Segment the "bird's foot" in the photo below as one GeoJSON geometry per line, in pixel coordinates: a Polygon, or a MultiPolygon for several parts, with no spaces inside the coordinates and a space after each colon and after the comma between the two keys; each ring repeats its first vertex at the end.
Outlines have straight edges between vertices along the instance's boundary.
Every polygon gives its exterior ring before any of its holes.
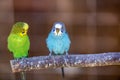
{"type": "Polygon", "coordinates": [[[67,51],[65,57],[68,57],[69,54],[68,53],[67,51]]]}
{"type": "Polygon", "coordinates": [[[68,52],[66,52],[65,59],[65,65],[67,65],[68,57],[68,52]]]}
{"type": "Polygon", "coordinates": [[[49,57],[53,59],[53,64],[55,67],[55,63],[56,63],[54,55],[52,57],[52,52],[50,52],[49,55],[49,57]]]}
{"type": "Polygon", "coordinates": [[[68,52],[66,52],[66,56],[68,56],[68,52]]]}
{"type": "Polygon", "coordinates": [[[51,53],[50,51],[49,56],[52,56],[52,52],[51,53]]]}
{"type": "Polygon", "coordinates": [[[52,53],[50,52],[48,56],[50,58],[52,58],[52,53]]]}

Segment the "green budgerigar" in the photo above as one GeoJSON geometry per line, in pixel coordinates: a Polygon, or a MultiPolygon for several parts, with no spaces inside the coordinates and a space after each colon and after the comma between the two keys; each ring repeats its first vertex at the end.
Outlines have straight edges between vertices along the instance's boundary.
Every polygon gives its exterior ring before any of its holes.
{"type": "Polygon", "coordinates": [[[13,53],[13,57],[16,59],[23,58],[28,56],[28,52],[30,47],[30,42],[29,38],[27,34],[29,27],[29,25],[27,23],[23,22],[17,22],[17,23],[13,25],[12,29],[8,37],[8,47],[9,51],[13,53]]]}

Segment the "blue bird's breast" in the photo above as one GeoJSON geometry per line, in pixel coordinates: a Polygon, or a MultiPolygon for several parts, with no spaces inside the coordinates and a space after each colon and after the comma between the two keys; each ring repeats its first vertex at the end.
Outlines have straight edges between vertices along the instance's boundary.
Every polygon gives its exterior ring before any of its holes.
{"type": "Polygon", "coordinates": [[[64,44],[64,40],[62,39],[56,39],[55,41],[54,39],[53,48],[53,52],[56,54],[64,54],[65,49],[64,44]]]}
{"type": "Polygon", "coordinates": [[[47,45],[47,46],[50,52],[54,52],[52,53],[56,55],[61,55],[65,53],[66,52],[68,52],[70,46],[70,42],[69,38],[67,34],[65,34],[62,36],[54,36],[51,34],[50,34],[47,39],[47,43],[46,41],[47,45]]]}

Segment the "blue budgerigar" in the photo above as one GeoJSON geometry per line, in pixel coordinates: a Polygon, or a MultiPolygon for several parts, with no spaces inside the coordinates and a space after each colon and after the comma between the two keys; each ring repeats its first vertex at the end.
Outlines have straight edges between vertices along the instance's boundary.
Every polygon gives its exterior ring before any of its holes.
{"type": "Polygon", "coordinates": [[[55,22],[50,33],[49,34],[47,39],[46,40],[47,46],[50,52],[50,56],[51,55],[53,54],[54,55],[63,55],[64,53],[68,54],[68,49],[69,51],[71,41],[70,40],[68,35],[66,31],[64,23],[60,22],[56,22],[56,24],[55,22]]]}
{"type": "MultiPolygon", "coordinates": [[[[64,55],[64,54],[68,55],[68,51],[70,47],[70,44],[71,42],[67,33],[66,30],[65,26],[63,22],[55,22],[50,33],[49,34],[47,39],[46,40],[47,46],[50,52],[49,56],[50,55],[64,55]]],[[[64,70],[62,67],[62,74],[64,78],[64,70]]]]}

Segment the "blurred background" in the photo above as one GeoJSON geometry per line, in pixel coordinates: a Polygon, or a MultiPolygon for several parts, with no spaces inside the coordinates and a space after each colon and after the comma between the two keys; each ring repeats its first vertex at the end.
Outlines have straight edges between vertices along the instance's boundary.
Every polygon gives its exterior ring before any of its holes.
{"type": "MultiPolygon", "coordinates": [[[[81,54],[79,53],[86,54],[94,53],[111,52],[120,52],[120,0],[0,0],[0,80],[20,80],[20,77],[19,73],[12,73],[12,71],[10,65],[9,60],[13,59],[12,54],[8,51],[7,46],[7,38],[9,34],[13,24],[18,21],[28,22],[29,26],[30,26],[28,34],[30,38],[31,44],[29,56],[31,57],[36,56],[46,55],[50,54],[46,46],[45,40],[47,36],[50,31],[52,26],[55,21],[61,21],[65,23],[68,32],[72,43],[71,42],[71,47],[69,53],[72,54],[81,54]]],[[[66,80],[120,80],[120,66],[107,66],[105,67],[83,68],[65,68],[65,72],[66,80]]],[[[60,69],[42,69],[44,70],[39,70],[31,71],[27,72],[27,80],[61,80],[62,78],[60,69]]]]}

